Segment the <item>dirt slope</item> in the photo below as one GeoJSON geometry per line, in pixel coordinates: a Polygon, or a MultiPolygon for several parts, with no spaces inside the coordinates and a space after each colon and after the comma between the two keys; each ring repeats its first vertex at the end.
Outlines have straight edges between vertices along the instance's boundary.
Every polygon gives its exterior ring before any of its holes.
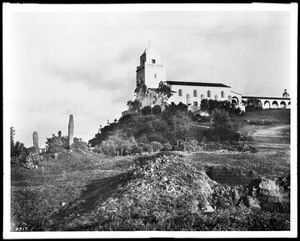
{"type": "Polygon", "coordinates": [[[248,134],[248,139],[250,139],[250,143],[262,151],[265,150],[279,150],[288,151],[289,153],[290,145],[290,125],[280,125],[276,126],[267,126],[264,128],[258,130],[250,131],[248,134]]]}

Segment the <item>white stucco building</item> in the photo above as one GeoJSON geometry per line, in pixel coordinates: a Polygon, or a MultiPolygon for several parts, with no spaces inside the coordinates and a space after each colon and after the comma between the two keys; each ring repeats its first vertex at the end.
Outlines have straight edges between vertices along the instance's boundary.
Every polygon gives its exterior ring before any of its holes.
{"type": "MultiPolygon", "coordinates": [[[[144,84],[148,87],[148,93],[146,98],[141,98],[142,107],[147,106],[153,106],[159,103],[157,89],[161,81],[170,87],[173,95],[169,98],[168,102],[170,105],[173,101],[176,104],[182,103],[188,105],[190,110],[194,112],[200,110],[201,101],[204,99],[211,99],[221,101],[229,101],[235,104],[243,110],[245,110],[244,101],[246,101],[250,98],[256,98],[260,100],[263,108],[265,109],[278,107],[281,108],[290,108],[290,99],[285,89],[284,97],[253,97],[247,96],[243,97],[242,94],[232,90],[232,88],[222,83],[209,83],[201,81],[167,80],[166,75],[166,69],[159,53],[149,45],[144,51],[140,57],[140,64],[136,70],[136,87],[137,89],[144,84]]],[[[123,113],[125,114],[129,112],[128,111],[123,113]]]]}
{"type": "Polygon", "coordinates": [[[200,109],[201,100],[206,99],[236,101],[237,104],[241,103],[241,95],[237,93],[231,91],[231,87],[221,83],[192,82],[180,80],[181,81],[167,81],[166,75],[166,71],[161,57],[155,49],[149,45],[140,57],[140,64],[137,68],[136,73],[136,88],[142,84],[146,84],[149,90],[148,97],[142,100],[142,106],[152,105],[156,104],[157,96],[156,89],[161,81],[167,84],[171,89],[173,93],[168,102],[177,104],[181,102],[185,104],[189,105],[191,110],[196,110],[200,109]]]}
{"type": "Polygon", "coordinates": [[[143,83],[147,85],[148,88],[157,88],[160,81],[166,82],[166,70],[164,66],[160,55],[153,48],[149,46],[143,53],[140,57],[140,64],[137,68],[136,73],[136,86],[138,86],[143,83]]]}
{"type": "Polygon", "coordinates": [[[221,101],[232,101],[232,94],[231,87],[220,83],[193,82],[181,81],[166,81],[166,82],[174,93],[169,100],[170,103],[174,102],[176,105],[180,102],[189,105],[191,110],[194,111],[200,109],[201,101],[204,99],[211,99],[221,101]]]}

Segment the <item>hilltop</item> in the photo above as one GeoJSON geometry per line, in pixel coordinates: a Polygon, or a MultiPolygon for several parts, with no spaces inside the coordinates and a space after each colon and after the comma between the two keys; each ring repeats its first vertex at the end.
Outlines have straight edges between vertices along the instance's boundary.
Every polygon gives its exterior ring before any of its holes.
{"type": "Polygon", "coordinates": [[[243,116],[232,116],[231,121],[239,126],[239,130],[247,132],[247,139],[242,142],[244,147],[258,143],[265,143],[265,146],[257,145],[255,153],[234,147],[235,143],[223,142],[203,142],[197,150],[175,151],[155,151],[115,156],[105,155],[94,148],[61,153],[55,160],[51,153],[42,153],[43,158],[37,169],[26,169],[18,163],[12,164],[11,174],[12,208],[11,231],[36,231],[57,230],[61,231],[82,230],[171,230],[290,230],[289,183],[290,170],[288,129],[280,129],[271,141],[282,144],[281,149],[272,148],[265,139],[256,139],[255,131],[268,130],[283,125],[287,126],[289,110],[278,110],[269,113],[257,112],[247,113],[243,116]]]}

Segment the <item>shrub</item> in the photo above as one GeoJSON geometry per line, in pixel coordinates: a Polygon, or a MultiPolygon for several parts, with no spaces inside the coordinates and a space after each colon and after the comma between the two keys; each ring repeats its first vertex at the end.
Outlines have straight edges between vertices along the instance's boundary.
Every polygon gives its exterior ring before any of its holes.
{"type": "Polygon", "coordinates": [[[11,141],[10,151],[11,163],[18,163],[24,161],[26,157],[27,153],[27,149],[25,148],[23,143],[21,143],[18,141],[15,142],[14,139],[15,134],[15,130],[12,126],[10,129],[10,143],[11,141]]]}
{"type": "Polygon", "coordinates": [[[102,150],[101,146],[96,146],[93,148],[93,152],[100,154],[103,154],[103,150],[102,150]]]}
{"type": "Polygon", "coordinates": [[[163,146],[162,150],[165,151],[170,151],[174,148],[173,147],[170,143],[164,143],[163,146]]]}
{"type": "Polygon", "coordinates": [[[141,111],[142,115],[150,115],[151,113],[151,106],[146,106],[142,108],[141,111]]]}
{"type": "Polygon", "coordinates": [[[118,155],[126,155],[131,153],[134,146],[138,145],[137,144],[134,137],[133,136],[129,136],[126,134],[121,130],[117,130],[110,135],[107,140],[102,142],[100,146],[103,151],[104,154],[113,156],[118,155]]]}
{"type": "Polygon", "coordinates": [[[46,145],[47,143],[48,148],[47,148],[50,153],[57,153],[61,152],[66,149],[68,148],[68,139],[65,135],[65,137],[60,137],[56,136],[53,134],[51,138],[47,138],[46,145]]]}
{"type": "Polygon", "coordinates": [[[138,141],[141,143],[149,143],[149,141],[146,135],[144,135],[140,137],[138,141]]]}
{"type": "Polygon", "coordinates": [[[38,152],[34,150],[35,151],[30,152],[27,156],[24,163],[23,164],[24,167],[31,169],[35,168],[40,162],[42,159],[38,152]]]}
{"type": "Polygon", "coordinates": [[[149,153],[153,152],[153,148],[151,144],[145,143],[140,143],[139,145],[143,152],[148,152],[149,153]]]}
{"type": "Polygon", "coordinates": [[[143,150],[141,146],[134,145],[132,148],[131,153],[134,154],[140,154],[144,151],[143,150]]]}
{"type": "Polygon", "coordinates": [[[159,151],[163,148],[163,146],[160,142],[154,141],[152,141],[151,144],[154,152],[159,151]]]}
{"type": "Polygon", "coordinates": [[[236,133],[234,129],[228,113],[229,112],[227,112],[223,110],[214,110],[212,113],[212,129],[211,129],[206,133],[207,137],[211,139],[212,140],[219,140],[217,141],[227,140],[231,139],[236,133]]]}
{"type": "Polygon", "coordinates": [[[239,114],[241,113],[241,109],[238,107],[234,109],[234,114],[238,115],[239,114]]]}
{"type": "Polygon", "coordinates": [[[161,113],[161,109],[160,105],[155,105],[152,109],[152,113],[155,115],[159,115],[161,113]]]}
{"type": "Polygon", "coordinates": [[[197,140],[190,140],[192,141],[184,142],[183,143],[183,151],[192,152],[200,151],[201,149],[197,140]]]}
{"type": "Polygon", "coordinates": [[[88,147],[86,142],[81,140],[82,139],[74,138],[74,141],[72,145],[72,149],[76,150],[87,151],[88,147]]]}

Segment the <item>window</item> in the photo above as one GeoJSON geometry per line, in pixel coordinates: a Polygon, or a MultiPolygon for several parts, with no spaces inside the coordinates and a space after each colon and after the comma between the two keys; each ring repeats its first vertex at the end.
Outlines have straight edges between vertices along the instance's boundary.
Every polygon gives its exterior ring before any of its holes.
{"type": "Polygon", "coordinates": [[[178,96],[182,96],[182,89],[179,89],[178,94],[178,96]]]}
{"type": "Polygon", "coordinates": [[[154,77],[155,78],[157,78],[157,74],[155,72],[154,77]]]}
{"type": "Polygon", "coordinates": [[[224,91],[221,91],[221,98],[224,98],[224,91]]]}
{"type": "Polygon", "coordinates": [[[190,95],[188,94],[186,96],[186,100],[188,106],[190,103],[190,95]]]}
{"type": "Polygon", "coordinates": [[[228,101],[231,102],[232,98],[229,94],[228,99],[228,101]]]}
{"type": "Polygon", "coordinates": [[[198,102],[196,101],[194,101],[194,106],[198,106],[198,102]]]}
{"type": "Polygon", "coordinates": [[[218,100],[218,95],[215,95],[215,100],[218,100]]]}
{"type": "Polygon", "coordinates": [[[210,98],[211,96],[211,91],[209,89],[207,92],[207,97],[210,98]]]}
{"type": "Polygon", "coordinates": [[[155,64],[155,59],[152,59],[152,63],[155,64]]]}
{"type": "Polygon", "coordinates": [[[194,90],[193,92],[193,96],[196,97],[197,97],[197,90],[194,90]]]}
{"type": "Polygon", "coordinates": [[[202,93],[201,96],[201,102],[204,98],[204,95],[202,93]]]}

